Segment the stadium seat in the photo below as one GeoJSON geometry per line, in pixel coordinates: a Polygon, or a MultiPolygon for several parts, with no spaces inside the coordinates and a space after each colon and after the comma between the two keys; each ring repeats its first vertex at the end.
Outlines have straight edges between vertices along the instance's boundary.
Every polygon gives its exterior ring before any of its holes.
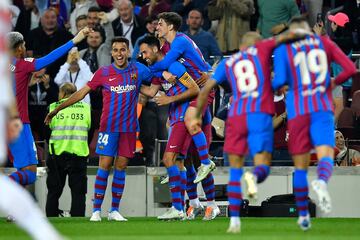
{"type": "Polygon", "coordinates": [[[349,96],[353,96],[356,91],[360,90],[360,73],[359,71],[351,78],[353,79],[352,84],[351,91],[351,95],[349,96]]]}
{"type": "Polygon", "coordinates": [[[358,91],[354,92],[352,100],[351,107],[352,111],[354,112],[357,117],[359,117],[360,115],[360,90],[356,90],[358,91]]]}
{"type": "Polygon", "coordinates": [[[354,127],[354,115],[353,111],[349,108],[344,108],[342,112],[340,113],[337,125],[338,128],[350,127],[354,127]]]}

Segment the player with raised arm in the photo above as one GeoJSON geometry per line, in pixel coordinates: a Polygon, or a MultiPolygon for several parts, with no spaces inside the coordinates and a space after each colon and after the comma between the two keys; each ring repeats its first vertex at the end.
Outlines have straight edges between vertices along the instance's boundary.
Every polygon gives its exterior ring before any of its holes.
{"type": "Polygon", "coordinates": [[[31,76],[32,73],[41,69],[49,65],[61,57],[71,49],[76,44],[83,40],[90,31],[89,28],[84,28],[70,41],[43,57],[38,59],[30,58],[25,58],[26,53],[25,42],[21,33],[17,32],[11,32],[7,34],[11,55],[11,60],[10,69],[13,74],[13,81],[16,99],[16,102],[19,113],[19,117],[23,124],[23,128],[18,138],[8,144],[11,154],[14,159],[13,164],[17,171],[11,174],[10,178],[23,185],[33,184],[36,180],[36,170],[37,163],[36,148],[31,130],[28,109],[28,87],[31,76]]]}
{"type": "MultiPolygon", "coordinates": [[[[15,223],[29,234],[33,239],[38,240],[52,239],[57,240],[63,239],[60,235],[49,223],[46,218],[27,191],[22,187],[4,175],[0,174],[0,211],[4,213],[12,216],[16,219],[15,223]]],[[[0,166],[6,161],[6,143],[9,141],[14,141],[19,135],[22,129],[22,123],[18,116],[15,99],[11,86],[9,66],[10,61],[8,52],[6,35],[11,28],[11,21],[9,9],[9,4],[7,0],[0,1],[0,74],[1,78],[0,99],[0,166]]]]}
{"type": "Polygon", "coordinates": [[[52,118],[61,110],[83,99],[89,92],[102,86],[103,104],[98,140],[96,148],[96,153],[100,155],[99,166],[96,177],[94,189],[94,196],[93,213],[89,221],[101,221],[101,207],[107,187],[107,182],[110,170],[114,162],[114,173],[112,185],[112,205],[108,216],[108,220],[123,221],[128,221],[119,213],[119,206],[125,186],[126,168],[128,163],[128,159],[134,157],[136,142],[136,131],[138,130],[137,109],[137,105],[140,87],[142,81],[150,81],[152,77],[150,70],[141,63],[128,63],[129,51],[129,41],[123,37],[115,37],[112,41],[112,56],[115,62],[108,66],[102,67],[94,73],[93,78],[81,89],[72,95],[55,109],[47,115],[45,122],[48,124],[52,118]]]}
{"type": "MultiPolygon", "coordinates": [[[[162,60],[149,67],[154,72],[159,72],[166,71],[172,63],[179,60],[185,67],[190,76],[197,82],[200,87],[207,81],[208,77],[207,73],[211,70],[210,65],[205,61],[201,52],[197,46],[189,37],[182,33],[177,32],[181,25],[182,19],[176,12],[165,12],[158,15],[159,21],[157,28],[158,33],[158,37],[167,39],[165,40],[170,43],[170,49],[162,60]]],[[[204,179],[215,168],[215,164],[209,159],[208,154],[207,139],[201,126],[194,126],[191,128],[189,124],[191,119],[195,112],[196,102],[195,100],[191,101],[185,115],[185,124],[191,136],[198,151],[201,164],[194,182],[197,183],[204,179]]],[[[208,108],[208,104],[203,107],[203,115],[208,108]]],[[[214,93],[209,98],[209,104],[213,101],[214,93]]]]}
{"type": "MultiPolygon", "coordinates": [[[[162,78],[154,78],[150,87],[142,85],[141,92],[150,97],[154,97],[161,87],[166,92],[166,96],[161,96],[161,104],[165,105],[170,104],[169,107],[170,132],[165,152],[163,156],[163,161],[169,177],[169,186],[172,198],[172,207],[164,214],[158,217],[159,220],[182,219],[185,217],[184,212],[184,205],[186,185],[186,174],[183,162],[181,162],[178,167],[175,163],[178,154],[186,155],[190,142],[191,138],[186,128],[184,121],[185,113],[189,105],[189,101],[199,93],[199,88],[195,82],[187,72],[184,66],[180,62],[176,61],[169,66],[168,71],[177,78],[175,84],[171,84],[162,78]]],[[[148,36],[143,39],[139,42],[140,52],[143,58],[151,65],[161,60],[164,56],[160,50],[160,42],[156,37],[148,36]]]]}
{"type": "MultiPolygon", "coordinates": [[[[310,150],[315,146],[317,157],[319,160],[317,170],[318,178],[312,182],[312,186],[318,197],[320,207],[326,214],[331,211],[331,200],[327,188],[327,184],[332,173],[334,163],[333,159],[334,153],[334,121],[332,97],[332,90],[333,86],[343,83],[356,72],[355,66],[349,59],[328,37],[315,35],[309,33],[305,39],[279,46],[274,53],[274,68],[275,76],[272,84],[275,90],[285,85],[289,87],[286,99],[286,107],[288,115],[289,151],[292,155],[295,167],[294,178],[294,192],[299,215],[298,224],[302,230],[306,231],[311,227],[309,211],[308,210],[308,193],[307,170],[310,160],[310,150]],[[330,78],[330,67],[331,62],[335,62],[342,66],[343,72],[334,79],[330,78]]],[[[291,20],[289,26],[290,30],[304,30],[310,32],[310,27],[304,18],[300,17],[296,17],[291,20]]]]}
{"type": "Polygon", "coordinates": [[[206,103],[208,95],[215,86],[227,80],[231,85],[233,93],[233,98],[226,123],[226,129],[224,151],[229,155],[230,165],[230,174],[228,186],[228,194],[230,217],[230,225],[227,231],[230,233],[239,233],[241,228],[240,217],[240,209],[242,202],[241,178],[243,174],[243,168],[244,157],[249,149],[250,154],[253,158],[255,167],[252,172],[246,172],[244,177],[247,185],[247,193],[250,198],[256,198],[257,192],[257,183],[263,182],[269,174],[270,170],[271,155],[273,148],[273,133],[272,116],[274,113],[274,103],[268,99],[273,99],[273,93],[271,88],[270,75],[271,56],[273,50],[278,43],[289,40],[296,37],[298,35],[290,33],[273,38],[262,40],[260,35],[255,32],[248,32],[243,37],[241,42],[240,51],[228,59],[224,59],[217,67],[212,79],[207,82],[199,94],[197,101],[196,117],[191,122],[191,126],[196,125],[201,126],[201,110],[206,103]]]}

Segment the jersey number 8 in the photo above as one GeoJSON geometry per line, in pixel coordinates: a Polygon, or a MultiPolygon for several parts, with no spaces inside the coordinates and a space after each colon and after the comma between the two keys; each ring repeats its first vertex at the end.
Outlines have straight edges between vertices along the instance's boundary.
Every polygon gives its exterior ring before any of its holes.
{"type": "Polygon", "coordinates": [[[240,92],[251,92],[257,89],[258,85],[257,77],[256,77],[255,73],[255,69],[253,63],[249,60],[241,60],[235,64],[234,71],[235,76],[237,80],[237,87],[240,92]]]}

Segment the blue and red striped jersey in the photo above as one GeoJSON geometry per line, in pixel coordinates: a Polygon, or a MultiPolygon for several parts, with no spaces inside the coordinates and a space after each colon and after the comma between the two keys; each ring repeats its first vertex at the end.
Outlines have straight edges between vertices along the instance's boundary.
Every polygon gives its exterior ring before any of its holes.
{"type": "MultiPolygon", "coordinates": [[[[186,91],[187,87],[182,84],[178,79],[182,77],[187,73],[185,67],[180,63],[176,61],[172,64],[171,64],[168,70],[170,73],[177,77],[177,79],[176,84],[172,84],[168,82],[163,78],[153,78],[152,83],[152,84],[157,85],[161,85],[167,96],[174,96],[182,93],[186,91]]],[[[169,106],[169,119],[171,127],[174,123],[181,121],[184,121],[185,114],[187,109],[188,108],[190,99],[188,101],[176,102],[172,102],[169,106]]]]}
{"type": "Polygon", "coordinates": [[[16,101],[20,119],[24,123],[30,123],[29,117],[28,106],[28,87],[32,74],[35,70],[35,64],[36,60],[33,58],[18,59],[14,58],[11,65],[10,64],[10,69],[12,73],[13,84],[14,88],[14,94],[16,97],[16,101]]]}
{"type": "Polygon", "coordinates": [[[238,116],[247,113],[261,112],[263,113],[274,114],[273,92],[271,86],[270,78],[271,54],[276,45],[275,39],[268,39],[260,41],[254,45],[236,53],[228,59],[224,59],[218,66],[212,78],[218,83],[228,80],[232,88],[233,96],[233,100],[227,116],[238,116]]]}
{"type": "Polygon", "coordinates": [[[356,72],[355,66],[347,56],[326,36],[309,35],[304,39],[295,42],[281,45],[274,51],[274,68],[275,76],[272,83],[274,90],[284,85],[288,85],[289,89],[286,98],[286,103],[289,119],[293,119],[297,116],[320,111],[333,111],[332,95],[332,91],[330,73],[330,64],[334,61],[340,65],[343,69],[342,73],[335,78],[335,83],[340,84],[345,81],[356,72]]]}
{"type": "Polygon", "coordinates": [[[196,44],[186,35],[182,33],[177,33],[175,38],[171,44],[170,49],[166,54],[163,60],[160,61],[149,67],[154,72],[164,71],[168,69],[172,63],[178,60],[185,66],[186,70],[189,74],[194,80],[198,79],[200,77],[202,72],[207,72],[211,70],[211,66],[206,62],[200,50],[196,44]]]}
{"type": "Polygon", "coordinates": [[[135,132],[138,130],[137,105],[139,92],[142,81],[150,81],[152,77],[150,70],[142,64],[137,62],[135,63],[129,63],[127,67],[123,69],[119,69],[113,64],[108,66],[102,67],[94,73],[93,78],[86,84],[93,90],[99,87],[102,87],[103,101],[103,106],[100,124],[100,131],[111,132],[135,132]]]}

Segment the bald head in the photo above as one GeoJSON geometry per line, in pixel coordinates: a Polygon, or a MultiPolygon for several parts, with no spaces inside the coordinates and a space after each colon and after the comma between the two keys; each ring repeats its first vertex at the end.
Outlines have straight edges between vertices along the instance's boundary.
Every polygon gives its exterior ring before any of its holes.
{"type": "Polygon", "coordinates": [[[311,29],[306,19],[307,18],[305,18],[301,16],[297,16],[292,18],[289,23],[289,30],[292,31],[300,29],[303,30],[310,32],[311,32],[311,29]]]}
{"type": "Polygon", "coordinates": [[[255,44],[259,41],[262,40],[262,36],[259,33],[252,31],[245,33],[242,38],[240,45],[240,49],[249,47],[255,44]]]}

